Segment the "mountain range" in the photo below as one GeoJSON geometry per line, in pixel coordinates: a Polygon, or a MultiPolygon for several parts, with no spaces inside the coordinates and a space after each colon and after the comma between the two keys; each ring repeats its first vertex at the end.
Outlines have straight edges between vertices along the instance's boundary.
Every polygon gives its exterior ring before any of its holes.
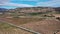
{"type": "Polygon", "coordinates": [[[41,12],[52,11],[59,11],[60,13],[60,7],[23,7],[25,8],[21,8],[9,9],[9,10],[5,8],[0,8],[0,12],[10,11],[11,12],[17,12],[15,11],[22,12],[30,13],[33,12],[41,12]]]}
{"type": "Polygon", "coordinates": [[[0,8],[0,12],[4,12],[9,9],[4,8],[0,8]]]}

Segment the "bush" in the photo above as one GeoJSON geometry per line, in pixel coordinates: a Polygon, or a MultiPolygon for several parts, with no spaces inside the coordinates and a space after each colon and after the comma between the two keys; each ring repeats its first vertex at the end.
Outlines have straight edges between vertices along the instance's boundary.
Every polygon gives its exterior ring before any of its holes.
{"type": "Polygon", "coordinates": [[[53,15],[44,15],[44,17],[56,17],[53,15]]]}
{"type": "Polygon", "coordinates": [[[42,12],[39,12],[35,13],[29,13],[29,15],[35,15],[44,14],[42,12]]]}
{"type": "Polygon", "coordinates": [[[60,17],[56,17],[56,19],[60,20],[60,17]]]}

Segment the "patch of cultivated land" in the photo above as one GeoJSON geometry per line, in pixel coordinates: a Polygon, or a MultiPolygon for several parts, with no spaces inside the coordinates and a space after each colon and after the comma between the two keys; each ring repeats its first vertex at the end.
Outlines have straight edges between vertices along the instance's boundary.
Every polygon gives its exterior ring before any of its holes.
{"type": "Polygon", "coordinates": [[[5,23],[1,22],[0,23],[0,34],[32,34],[32,33],[25,31],[15,27],[5,23]]]}
{"type": "Polygon", "coordinates": [[[34,30],[35,31],[39,32],[43,34],[55,34],[53,33],[58,34],[60,33],[60,21],[59,21],[55,19],[45,19],[37,22],[33,22],[22,25],[22,26],[27,28],[30,29],[34,30]]]}
{"type": "Polygon", "coordinates": [[[2,19],[4,20],[11,23],[18,25],[20,25],[32,22],[36,22],[41,20],[45,18],[4,18],[6,19],[2,19]]]}

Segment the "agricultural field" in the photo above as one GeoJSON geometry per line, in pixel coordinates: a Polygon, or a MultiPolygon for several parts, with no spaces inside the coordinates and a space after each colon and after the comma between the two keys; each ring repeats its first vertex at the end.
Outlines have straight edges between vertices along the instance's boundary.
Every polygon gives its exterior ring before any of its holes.
{"type": "Polygon", "coordinates": [[[46,18],[4,18],[3,20],[14,24],[19,25],[20,25],[32,22],[37,22],[46,18]]]}

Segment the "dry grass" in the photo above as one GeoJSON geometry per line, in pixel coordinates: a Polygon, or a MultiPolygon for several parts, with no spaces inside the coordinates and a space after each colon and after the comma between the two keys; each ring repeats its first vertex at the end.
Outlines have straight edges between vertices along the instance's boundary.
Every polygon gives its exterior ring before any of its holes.
{"type": "Polygon", "coordinates": [[[15,27],[5,23],[1,23],[0,21],[0,34],[32,34],[32,33],[25,31],[15,27]]]}

